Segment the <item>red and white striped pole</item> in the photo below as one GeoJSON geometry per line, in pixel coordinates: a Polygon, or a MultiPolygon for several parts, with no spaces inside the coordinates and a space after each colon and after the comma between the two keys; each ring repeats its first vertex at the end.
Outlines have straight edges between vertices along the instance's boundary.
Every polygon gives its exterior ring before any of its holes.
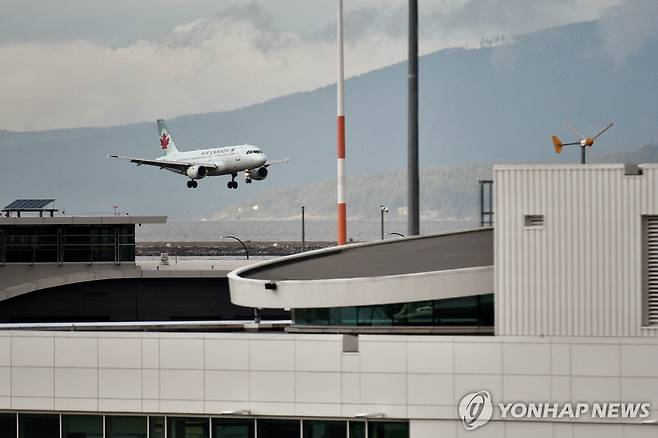
{"type": "Polygon", "coordinates": [[[337,0],[337,49],[338,67],[337,71],[338,75],[337,82],[337,176],[338,232],[337,245],[343,245],[346,243],[346,214],[345,191],[345,127],[344,104],[344,80],[343,37],[343,0],[337,0]]]}

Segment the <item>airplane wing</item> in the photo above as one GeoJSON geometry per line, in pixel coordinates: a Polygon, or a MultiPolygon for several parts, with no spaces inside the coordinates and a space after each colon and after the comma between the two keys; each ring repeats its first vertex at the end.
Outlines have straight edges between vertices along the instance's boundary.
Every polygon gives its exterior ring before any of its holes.
{"type": "Polygon", "coordinates": [[[217,167],[216,165],[208,163],[199,163],[179,161],[157,160],[152,160],[133,157],[113,155],[108,155],[108,158],[117,158],[127,160],[137,164],[138,166],[143,165],[149,165],[158,167],[162,169],[175,169],[183,171],[187,169],[188,167],[196,165],[201,166],[206,168],[213,169],[217,167]]]}
{"type": "Polygon", "coordinates": [[[273,164],[280,164],[288,162],[290,160],[289,157],[285,157],[287,158],[276,160],[272,160],[267,162],[262,166],[267,167],[273,164]]]}

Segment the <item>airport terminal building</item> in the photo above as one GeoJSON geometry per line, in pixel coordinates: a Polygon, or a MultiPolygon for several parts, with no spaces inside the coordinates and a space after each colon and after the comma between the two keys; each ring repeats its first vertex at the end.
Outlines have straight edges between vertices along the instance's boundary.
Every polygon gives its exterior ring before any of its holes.
{"type": "Polygon", "coordinates": [[[0,437],[43,438],[125,438],[368,437],[372,438],[501,437],[653,437],[658,435],[658,165],[514,165],[494,167],[495,227],[335,247],[246,265],[222,266],[207,262],[176,266],[134,262],[134,227],[166,218],[142,217],[75,218],[67,217],[0,217],[0,437]],[[253,309],[259,309],[260,322],[253,320],[253,309]]]}

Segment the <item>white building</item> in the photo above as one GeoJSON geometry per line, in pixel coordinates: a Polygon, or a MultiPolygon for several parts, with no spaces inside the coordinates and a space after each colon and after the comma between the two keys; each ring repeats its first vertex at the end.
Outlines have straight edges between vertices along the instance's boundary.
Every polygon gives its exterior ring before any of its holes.
{"type": "Polygon", "coordinates": [[[286,437],[529,437],[658,437],[658,341],[656,331],[658,304],[658,190],[658,166],[591,165],[563,166],[495,166],[496,229],[334,248],[264,262],[229,273],[232,301],[239,305],[292,309],[293,325],[285,332],[181,332],[9,330],[0,331],[0,435],[26,438],[75,437],[286,437]],[[492,420],[484,424],[487,412],[458,410],[462,397],[486,390],[492,402],[492,420]],[[550,415],[526,415],[529,402],[538,406],[550,415]],[[567,404],[581,410],[577,418],[562,410],[567,404]],[[498,403],[510,408],[504,417],[498,403]],[[636,415],[622,415],[629,407],[636,415]]]}

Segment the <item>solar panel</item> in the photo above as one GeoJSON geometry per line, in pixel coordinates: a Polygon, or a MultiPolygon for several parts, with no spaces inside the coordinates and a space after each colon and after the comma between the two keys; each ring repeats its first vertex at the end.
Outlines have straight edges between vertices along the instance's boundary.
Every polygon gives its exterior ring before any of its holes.
{"type": "Polygon", "coordinates": [[[18,199],[4,207],[5,210],[31,210],[42,209],[56,200],[53,199],[18,199]]]}

